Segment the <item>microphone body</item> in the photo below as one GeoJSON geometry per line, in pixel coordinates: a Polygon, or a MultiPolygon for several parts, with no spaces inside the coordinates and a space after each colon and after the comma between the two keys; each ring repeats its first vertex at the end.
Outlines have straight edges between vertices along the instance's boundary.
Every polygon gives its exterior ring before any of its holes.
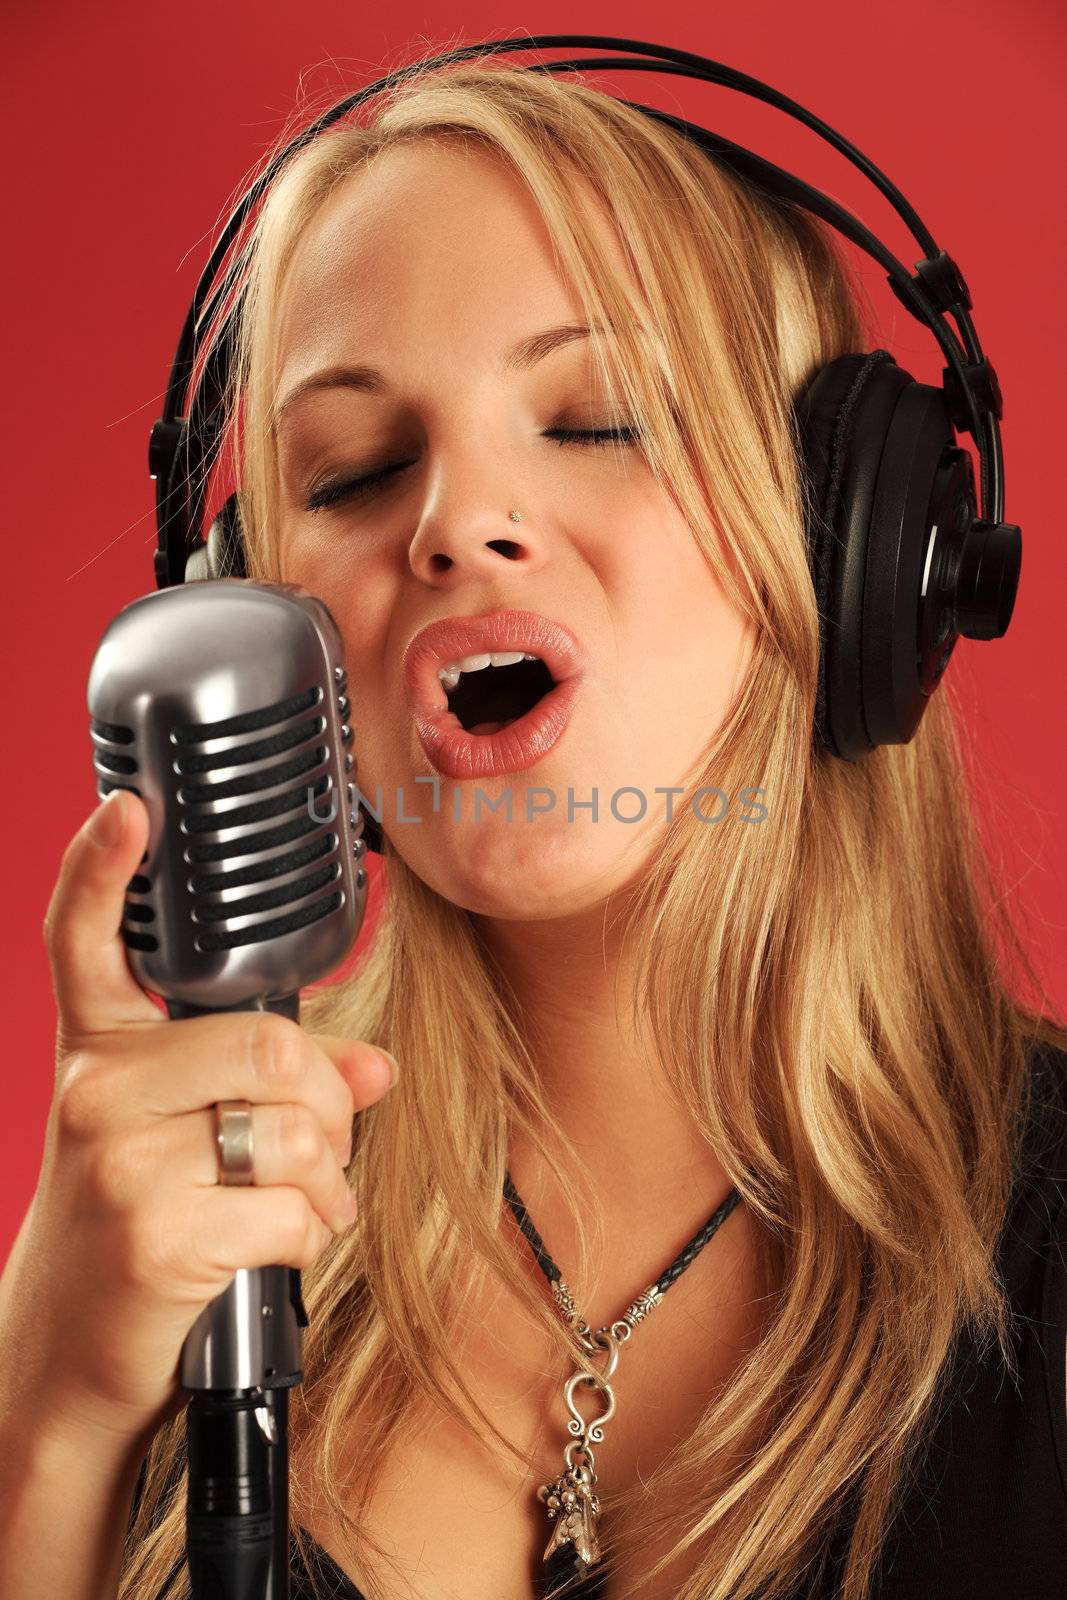
{"type": "MultiPolygon", "coordinates": [[[[340,965],[358,935],[366,907],[367,881],[340,632],[324,602],[297,585],[218,578],[157,591],[129,603],[108,626],[91,665],[88,696],[98,795],[123,786],[140,795],[151,817],[148,848],[127,890],[122,929],[131,969],[141,986],[162,998],[172,1019],[213,1012],[269,1009],[299,1021],[299,990],[340,965]]],[[[288,1390],[302,1381],[302,1329],[307,1325],[297,1268],[273,1266],[238,1270],[227,1290],[203,1310],[183,1344],[180,1381],[189,1392],[187,1550],[192,1600],[289,1600],[288,1390]]]]}

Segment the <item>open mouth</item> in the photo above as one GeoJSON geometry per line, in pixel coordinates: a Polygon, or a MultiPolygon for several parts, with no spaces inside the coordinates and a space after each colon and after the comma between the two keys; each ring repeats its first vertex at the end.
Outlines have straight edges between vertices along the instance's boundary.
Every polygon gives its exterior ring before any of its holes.
{"type": "Polygon", "coordinates": [[[428,624],[407,644],[403,662],[405,688],[418,738],[431,764],[442,774],[461,779],[490,777],[528,769],[544,758],[563,737],[578,698],[587,659],[585,649],[569,628],[536,612],[512,608],[501,608],[473,616],[449,616],[428,624]]]}
{"type": "Polygon", "coordinates": [[[524,652],[518,660],[508,659],[498,663],[489,655],[467,658],[471,665],[455,664],[438,672],[446,694],[448,708],[457,718],[465,731],[478,735],[489,735],[499,732],[531,710],[555,687],[555,680],[544,661],[524,652]]]}

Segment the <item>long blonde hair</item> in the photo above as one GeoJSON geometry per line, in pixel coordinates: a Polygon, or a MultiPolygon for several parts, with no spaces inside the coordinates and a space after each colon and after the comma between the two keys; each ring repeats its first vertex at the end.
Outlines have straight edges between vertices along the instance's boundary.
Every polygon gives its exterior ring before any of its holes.
{"type": "MultiPolygon", "coordinates": [[[[688,1558],[678,1600],[774,1600],[820,1568],[845,1508],[854,1513],[842,1596],[861,1600],[961,1329],[997,1343],[1010,1366],[1009,1317],[995,1259],[1027,1105],[1030,1041],[1067,1045],[1067,1030],[1053,1022],[974,827],[951,671],[912,740],[849,764],[811,749],[819,638],[791,401],[817,367],[843,353],[873,348],[869,311],[830,233],[807,213],[752,189],[675,133],[582,81],[485,62],[421,71],[309,143],[282,169],[249,227],[236,289],[243,294],[230,405],[252,575],[277,578],[277,477],[272,419],[276,305],[297,241],[336,187],[401,140],[461,140],[504,160],[533,195],[591,325],[613,327],[618,342],[593,341],[604,374],[634,409],[650,467],[675,497],[729,595],[756,625],[755,655],[699,779],[734,794],[758,772],[774,824],[705,826],[679,806],[646,876],[620,915],[639,962],[633,1003],[650,1022],[672,1082],[760,1225],[773,1304],[766,1334],[651,1477],[616,1497],[601,1529],[619,1600],[640,1586],[642,1547],[688,1558]],[[590,184],[620,238],[630,277],[604,258],[574,177],[590,184]],[[1007,954],[1032,988],[1031,1004],[1008,990],[1007,954]]],[[[344,1528],[356,1563],[388,1557],[363,1523],[360,1510],[419,1397],[500,1446],[531,1475],[537,1466],[477,1404],[453,1355],[464,1304],[482,1273],[508,1286],[554,1343],[561,1376],[573,1370],[574,1344],[548,1297],[519,1272],[502,1239],[503,1181],[513,1129],[539,1150],[575,1215],[601,1225],[577,1155],[539,1089],[535,1060],[469,915],[421,882],[386,841],[384,910],[359,970],[304,1002],[306,1025],[383,1044],[407,1067],[394,1094],[359,1115],[350,1175],[361,1215],[305,1275],[305,1381],[291,1396],[291,1510],[298,1541],[316,1504],[344,1528]],[[355,1478],[346,1449],[357,1404],[361,1423],[355,1478]]],[[[120,1600],[154,1600],[184,1552],[184,1415],[165,1422],[150,1448],[145,1492],[126,1550],[120,1600]]],[[[583,1304],[588,1237],[569,1281],[583,1304]]]]}

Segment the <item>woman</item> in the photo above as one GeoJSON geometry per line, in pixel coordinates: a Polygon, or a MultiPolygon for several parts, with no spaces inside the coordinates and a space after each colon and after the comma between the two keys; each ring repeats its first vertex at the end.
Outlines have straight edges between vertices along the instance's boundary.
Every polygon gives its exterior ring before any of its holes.
{"type": "MultiPolygon", "coordinates": [[[[322,134],[287,165],[258,215],[233,396],[251,573],[304,585],[327,602],[345,637],[362,793],[382,800],[387,908],[359,973],[305,1001],[306,1048],[274,1029],[288,1087],[223,1078],[248,1040],[231,1018],[184,1036],[207,1056],[154,1127],[151,1159],[217,1209],[220,1263],[291,1260],[305,1269],[305,1380],[292,1401],[290,1490],[298,1593],[527,1600],[553,1528],[537,1488],[559,1478],[567,1437],[562,1385],[577,1369],[575,1339],[504,1193],[508,1176],[590,1329],[617,1321],[736,1189],[738,1203],[623,1345],[594,1471],[609,1600],[945,1594],[934,1538],[915,1533],[932,1493],[900,1505],[961,1377],[1028,1370],[1034,1348],[1015,1349],[998,1245],[1017,1181],[1046,1202],[1033,1275],[1053,1291],[1054,1325],[1036,1351],[1063,1402],[1065,1216],[1049,1202],[1067,1142],[1067,1032],[1008,991],[999,948],[1026,964],[980,851],[966,801],[950,684],[934,697],[913,740],[848,764],[811,749],[819,645],[791,403],[817,366],[875,343],[829,235],[807,215],[755,194],[668,130],[577,81],[469,64],[415,78],[375,103],[370,122],[322,134]],[[347,1175],[358,1213],[322,1253],[238,1224],[211,1172],[210,1103],[224,1092],[255,1102],[257,1185],[292,1184],[333,1223],[342,1077],[358,1115],[347,1175]],[[489,652],[549,657],[569,703],[532,744],[505,736],[513,705],[489,652]],[[354,1039],[393,1053],[401,1078],[386,1093],[354,1039]],[[309,1106],[322,1132],[284,1135],[277,1102],[309,1106]],[[503,612],[498,635],[433,628],[503,612]]],[[[184,1551],[184,1426],[172,1384],[182,1334],[227,1279],[180,1263],[179,1222],[164,1257],[185,1294],[123,1394],[94,1399],[90,1448],[86,1380],[70,1404],[115,1506],[128,1507],[135,1447],[153,1439],[118,1590],[123,1600],[160,1595],[184,1551]]],[[[161,1063],[174,1035],[119,969],[120,895],[148,837],[144,809],[125,795],[107,868],[76,840],[50,912],[64,1075],[79,1051],[161,1063]],[[92,873],[101,955],[86,957],[92,873]],[[94,972],[98,1017],[71,1024],[94,972]]],[[[73,1226],[46,1150],[48,1176],[6,1276],[6,1327],[18,1333],[19,1287],[47,1253],[54,1282],[73,1226]]],[[[49,1138],[96,1138],[123,1077],[100,1070],[49,1138]]],[[[958,1537],[942,1556],[975,1594],[1006,1592],[966,1577],[976,1547],[958,1537]]],[[[79,1342],[99,1327],[79,1303],[79,1342]]],[[[1023,1508],[1007,1539],[1030,1536],[1023,1508]]]]}

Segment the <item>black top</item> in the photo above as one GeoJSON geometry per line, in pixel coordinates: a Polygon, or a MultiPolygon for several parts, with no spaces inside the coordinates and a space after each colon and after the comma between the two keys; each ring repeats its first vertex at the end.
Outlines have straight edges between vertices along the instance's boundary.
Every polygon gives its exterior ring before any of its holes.
{"type": "MultiPolygon", "coordinates": [[[[997,1257],[1015,1322],[1012,1334],[1019,1374],[1018,1386],[1005,1369],[996,1342],[980,1356],[969,1335],[962,1336],[951,1363],[927,1451],[889,1532],[870,1592],[870,1600],[1067,1600],[1067,1091],[1067,1054],[1044,1047],[1034,1054],[1033,1112],[997,1257]]],[[[311,1551],[323,1600],[367,1600],[319,1545],[311,1551]]],[[[835,1541],[836,1565],[824,1584],[799,1588],[791,1600],[835,1600],[847,1525],[835,1541]]],[[[292,1600],[312,1600],[313,1592],[293,1544],[292,1600]]],[[[591,1587],[573,1600],[594,1600],[591,1587]]]]}

